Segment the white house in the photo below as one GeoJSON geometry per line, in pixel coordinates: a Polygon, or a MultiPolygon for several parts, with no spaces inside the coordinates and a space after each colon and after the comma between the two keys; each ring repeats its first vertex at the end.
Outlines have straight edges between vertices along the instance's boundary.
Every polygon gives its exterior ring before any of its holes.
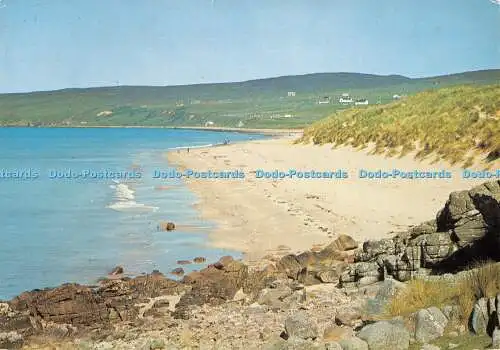
{"type": "Polygon", "coordinates": [[[393,97],[393,99],[397,100],[401,99],[401,96],[397,94],[394,94],[393,97]]]}
{"type": "Polygon", "coordinates": [[[368,105],[369,103],[370,102],[366,99],[359,99],[355,101],[355,105],[368,105]]]}
{"type": "Polygon", "coordinates": [[[329,104],[330,102],[330,97],[328,96],[324,96],[326,97],[320,98],[320,101],[319,99],[318,104],[329,104]]]}
{"type": "Polygon", "coordinates": [[[240,128],[244,126],[244,125],[243,121],[239,121],[238,126],[240,128]]]}
{"type": "Polygon", "coordinates": [[[287,95],[289,96],[287,97],[295,97],[296,96],[296,92],[294,91],[289,91],[287,95]]]}
{"type": "Polygon", "coordinates": [[[214,126],[214,122],[210,121],[208,121],[205,123],[205,127],[207,127],[214,126]]]}
{"type": "Polygon", "coordinates": [[[352,103],[353,102],[352,97],[350,97],[349,93],[343,93],[339,99],[339,103],[344,104],[348,103],[352,103]]]}

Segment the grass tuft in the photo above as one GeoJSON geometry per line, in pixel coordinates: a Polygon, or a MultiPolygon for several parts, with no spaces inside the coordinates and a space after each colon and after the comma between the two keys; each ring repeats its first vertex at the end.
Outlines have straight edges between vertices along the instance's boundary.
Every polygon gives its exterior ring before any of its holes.
{"type": "Polygon", "coordinates": [[[416,279],[409,282],[406,288],[396,295],[389,303],[385,311],[386,316],[391,317],[402,315],[408,315],[421,309],[433,306],[440,307],[453,304],[459,306],[459,317],[462,324],[466,325],[475,303],[479,299],[485,297],[493,297],[500,293],[500,263],[488,261],[482,261],[475,264],[461,277],[455,282],[444,279],[436,280],[432,280],[416,279]]]}

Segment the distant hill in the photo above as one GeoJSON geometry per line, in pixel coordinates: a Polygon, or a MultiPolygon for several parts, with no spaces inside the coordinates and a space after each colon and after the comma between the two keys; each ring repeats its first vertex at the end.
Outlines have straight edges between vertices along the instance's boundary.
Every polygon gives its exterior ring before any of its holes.
{"type": "Polygon", "coordinates": [[[500,84],[500,70],[486,70],[435,77],[414,79],[397,75],[386,76],[356,73],[322,73],[261,79],[241,82],[158,87],[146,86],[129,86],[70,89],[43,92],[0,94],[0,125],[28,125],[43,126],[66,125],[70,126],[99,125],[200,126],[210,120],[220,126],[235,126],[243,124],[249,127],[301,127],[309,124],[313,121],[346,107],[335,102],[341,93],[348,92],[356,96],[370,99],[372,103],[385,103],[391,101],[393,94],[409,94],[433,88],[461,84],[500,84]],[[332,102],[327,105],[318,106],[318,99],[328,95],[332,102]],[[295,96],[289,98],[287,92],[295,92],[295,96]]]}
{"type": "Polygon", "coordinates": [[[500,84],[481,86],[457,86],[422,92],[390,104],[353,109],[336,114],[315,123],[305,130],[302,142],[312,142],[319,144],[347,145],[362,148],[375,144],[375,153],[386,153],[390,155],[406,154],[415,151],[418,158],[430,156],[437,159],[444,159],[453,164],[464,162],[464,166],[470,166],[480,155],[487,164],[500,160],[500,84]]]}

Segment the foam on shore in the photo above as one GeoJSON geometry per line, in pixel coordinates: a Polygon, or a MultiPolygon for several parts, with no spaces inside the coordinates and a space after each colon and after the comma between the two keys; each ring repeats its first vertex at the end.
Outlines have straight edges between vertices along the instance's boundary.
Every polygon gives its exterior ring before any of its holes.
{"type": "Polygon", "coordinates": [[[149,206],[135,201],[135,191],[130,188],[127,184],[121,183],[114,181],[115,185],[109,186],[115,190],[114,196],[115,202],[106,207],[117,211],[126,212],[149,212],[158,210],[160,208],[153,206],[149,206]]]}

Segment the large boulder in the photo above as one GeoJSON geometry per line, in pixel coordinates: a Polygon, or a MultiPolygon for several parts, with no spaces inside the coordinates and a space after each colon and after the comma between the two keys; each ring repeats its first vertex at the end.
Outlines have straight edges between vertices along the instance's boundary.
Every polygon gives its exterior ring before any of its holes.
{"type": "Polygon", "coordinates": [[[315,321],[304,312],[300,311],[288,317],[285,321],[285,331],[288,337],[296,337],[304,339],[316,339],[319,335],[319,330],[317,325],[315,321]]]}
{"type": "Polygon", "coordinates": [[[278,271],[283,272],[291,279],[297,280],[306,273],[306,269],[297,258],[297,256],[291,254],[285,256],[277,263],[277,267],[278,271]]]}
{"type": "Polygon", "coordinates": [[[410,338],[410,334],[408,330],[401,325],[394,322],[385,321],[381,321],[366,326],[359,332],[357,336],[368,344],[369,350],[384,350],[388,349],[399,350],[405,350],[409,348],[410,338]]]}
{"type": "Polygon", "coordinates": [[[188,275],[182,281],[192,287],[189,291],[183,295],[177,305],[174,314],[176,318],[186,319],[190,317],[190,311],[193,306],[200,306],[204,304],[219,305],[226,301],[232,300],[238,291],[244,287],[249,276],[248,267],[244,264],[229,257],[223,257],[217,263],[210,265],[206,268],[188,275]]]}
{"type": "Polygon", "coordinates": [[[415,322],[415,339],[422,343],[426,343],[438,338],[442,336],[448,323],[448,319],[446,317],[440,309],[436,307],[432,307],[425,309],[423,309],[417,312],[415,322]]]}

